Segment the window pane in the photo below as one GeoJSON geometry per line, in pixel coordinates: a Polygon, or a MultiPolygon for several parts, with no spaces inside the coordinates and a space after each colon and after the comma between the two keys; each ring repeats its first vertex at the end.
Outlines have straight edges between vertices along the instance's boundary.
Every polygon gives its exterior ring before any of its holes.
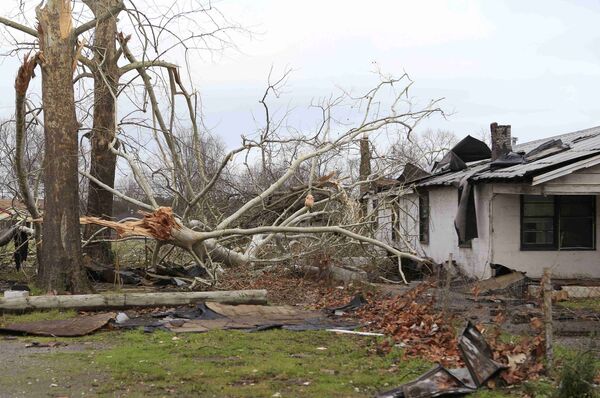
{"type": "Polygon", "coordinates": [[[553,248],[556,246],[555,235],[555,196],[529,195],[524,195],[523,200],[521,228],[522,232],[522,246],[532,248],[553,248]]]}
{"type": "Polygon", "coordinates": [[[582,218],[571,217],[569,218],[561,218],[560,223],[560,249],[571,248],[594,248],[594,221],[592,217],[582,218]]]}
{"type": "Polygon", "coordinates": [[[529,216],[538,217],[542,216],[549,217],[554,217],[554,196],[548,196],[526,195],[523,199],[523,216],[527,217],[529,216]]]}
{"type": "Polygon", "coordinates": [[[592,216],[594,212],[594,204],[595,196],[560,196],[559,199],[559,208],[561,217],[573,217],[592,216]]]}
{"type": "Polygon", "coordinates": [[[524,218],[523,223],[523,232],[547,231],[552,232],[554,228],[553,227],[553,218],[531,218],[527,217],[529,218],[524,218]]]}
{"type": "Polygon", "coordinates": [[[553,245],[553,232],[537,231],[539,232],[534,231],[530,232],[523,232],[523,243],[530,245],[553,245]]]}
{"type": "Polygon", "coordinates": [[[537,217],[541,216],[552,217],[554,216],[554,203],[524,203],[524,216],[530,216],[537,217]]]}

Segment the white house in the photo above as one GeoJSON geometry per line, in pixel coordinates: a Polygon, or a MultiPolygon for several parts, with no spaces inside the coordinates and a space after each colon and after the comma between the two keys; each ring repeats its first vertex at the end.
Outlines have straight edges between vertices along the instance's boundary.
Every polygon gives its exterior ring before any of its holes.
{"type": "Polygon", "coordinates": [[[434,169],[430,176],[412,178],[404,174],[393,188],[383,189],[371,196],[370,208],[379,208],[377,237],[405,250],[412,250],[439,263],[448,259],[450,253],[467,274],[480,278],[491,277],[500,266],[526,272],[529,277],[539,278],[545,267],[551,267],[555,278],[600,278],[600,257],[597,252],[600,241],[597,232],[600,216],[598,211],[600,190],[600,127],[593,128],[513,146],[509,126],[498,126],[495,122],[492,126],[492,148],[469,136],[455,146],[434,169]]]}

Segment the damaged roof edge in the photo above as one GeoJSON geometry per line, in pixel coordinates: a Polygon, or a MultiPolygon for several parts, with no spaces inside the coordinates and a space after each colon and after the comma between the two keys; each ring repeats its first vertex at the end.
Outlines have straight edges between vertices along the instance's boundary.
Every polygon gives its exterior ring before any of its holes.
{"type": "Polygon", "coordinates": [[[538,179],[536,185],[571,173],[576,170],[600,164],[600,126],[577,132],[535,141],[535,146],[530,143],[522,144],[514,149],[520,151],[526,150],[530,151],[551,141],[560,139],[569,147],[563,150],[535,160],[498,169],[490,169],[491,160],[487,159],[482,161],[469,163],[466,169],[455,171],[449,170],[415,181],[415,187],[445,186],[456,185],[470,173],[469,180],[473,182],[532,182],[538,176],[548,174],[544,179],[538,179]]]}

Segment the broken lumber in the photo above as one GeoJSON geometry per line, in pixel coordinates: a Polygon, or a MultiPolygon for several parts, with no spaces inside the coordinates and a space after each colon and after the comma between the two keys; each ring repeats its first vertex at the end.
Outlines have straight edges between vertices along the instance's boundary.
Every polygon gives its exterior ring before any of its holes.
{"type": "Polygon", "coordinates": [[[0,298],[0,311],[40,309],[84,309],[88,310],[97,309],[132,307],[143,306],[161,306],[184,305],[207,301],[229,304],[267,304],[267,290],[240,290],[235,291],[188,292],[135,293],[88,294],[82,295],[36,296],[14,298],[0,298]]]}

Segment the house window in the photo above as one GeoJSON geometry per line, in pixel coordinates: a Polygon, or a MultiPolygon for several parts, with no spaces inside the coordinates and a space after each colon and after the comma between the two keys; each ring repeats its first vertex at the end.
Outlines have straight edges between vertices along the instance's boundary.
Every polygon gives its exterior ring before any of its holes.
{"type": "Polygon", "coordinates": [[[430,214],[429,193],[427,190],[419,195],[419,239],[420,243],[427,244],[429,243],[429,222],[430,214]]]}
{"type": "Polygon", "coordinates": [[[521,248],[526,250],[595,250],[595,196],[553,196],[523,195],[521,201],[521,248]]]}

